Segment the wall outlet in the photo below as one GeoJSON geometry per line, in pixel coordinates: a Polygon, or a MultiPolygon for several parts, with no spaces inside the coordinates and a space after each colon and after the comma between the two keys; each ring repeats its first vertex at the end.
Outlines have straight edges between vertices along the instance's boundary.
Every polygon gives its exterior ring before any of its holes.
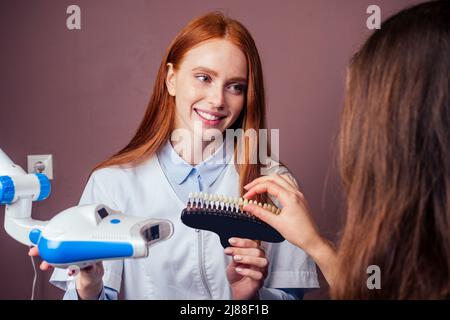
{"type": "Polygon", "coordinates": [[[27,160],[28,168],[28,173],[42,173],[46,175],[49,179],[53,179],[53,165],[52,161],[53,159],[51,154],[49,155],[28,155],[28,162],[27,160]]]}

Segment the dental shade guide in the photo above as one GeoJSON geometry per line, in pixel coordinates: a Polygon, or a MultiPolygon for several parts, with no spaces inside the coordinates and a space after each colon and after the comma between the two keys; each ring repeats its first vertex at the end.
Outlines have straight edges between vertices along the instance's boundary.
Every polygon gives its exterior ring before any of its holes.
{"type": "Polygon", "coordinates": [[[265,222],[243,210],[243,206],[250,204],[258,205],[270,211],[274,214],[279,214],[281,210],[274,205],[257,203],[251,200],[210,194],[199,192],[189,193],[189,199],[185,209],[181,212],[181,219],[184,224],[192,228],[206,230],[214,232],[219,236],[221,244],[225,248],[229,246],[228,238],[233,237],[245,238],[275,243],[281,242],[285,240],[279,232],[265,222]]]}

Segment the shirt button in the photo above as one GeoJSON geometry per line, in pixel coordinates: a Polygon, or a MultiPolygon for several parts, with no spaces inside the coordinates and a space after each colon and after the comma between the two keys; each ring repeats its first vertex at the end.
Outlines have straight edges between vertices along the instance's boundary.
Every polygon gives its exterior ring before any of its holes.
{"type": "Polygon", "coordinates": [[[200,232],[200,229],[195,229],[196,232],[200,232]]]}

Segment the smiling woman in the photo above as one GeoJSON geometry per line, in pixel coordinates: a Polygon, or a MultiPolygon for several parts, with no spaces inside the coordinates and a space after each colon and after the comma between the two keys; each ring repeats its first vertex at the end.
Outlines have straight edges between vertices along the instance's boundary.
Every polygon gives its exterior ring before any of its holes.
{"type": "MultiPolygon", "coordinates": [[[[195,133],[194,126],[198,121],[202,128],[201,132],[207,135],[209,129],[213,128],[222,132],[233,124],[239,116],[244,106],[245,98],[245,89],[247,81],[247,65],[246,58],[240,48],[227,39],[212,39],[200,44],[188,51],[178,67],[169,62],[166,83],[170,95],[175,97],[176,110],[175,129],[186,129],[190,132],[195,133]]],[[[184,155],[190,154],[183,149],[187,146],[181,142],[173,145],[176,151],[184,155]]],[[[211,142],[207,136],[202,137],[203,145],[199,147],[203,149],[211,142]]],[[[193,154],[201,150],[193,150],[193,154]]],[[[191,159],[184,158],[189,163],[191,159]]]]}
{"type": "MultiPolygon", "coordinates": [[[[249,239],[231,238],[229,247],[224,250],[218,237],[209,231],[191,229],[181,222],[180,215],[191,192],[206,192],[238,197],[242,195],[244,185],[260,175],[261,163],[233,163],[233,155],[246,159],[258,151],[258,136],[250,141],[248,149],[233,148],[231,153],[221,152],[228,144],[207,139],[194,153],[214,143],[217,151],[205,160],[197,162],[186,156],[184,150],[194,148],[191,144],[174,140],[172,134],[175,130],[182,129],[192,136],[196,135],[195,126],[201,126],[200,134],[203,141],[208,130],[216,130],[223,135],[227,129],[256,130],[265,129],[265,103],[261,63],[256,46],[249,32],[242,24],[219,13],[211,13],[193,20],[174,39],[161,63],[147,111],[135,135],[124,149],[95,167],[79,203],[104,203],[112,208],[139,216],[170,219],[175,226],[172,239],[153,248],[148,259],[117,261],[105,261],[88,270],[82,270],[75,284],[71,283],[63,270],[55,270],[50,282],[66,290],[65,299],[116,299],[123,278],[126,299],[293,299],[298,292],[292,289],[312,288],[318,285],[315,265],[305,253],[287,242],[274,244],[262,243],[249,239]]],[[[272,173],[289,174],[286,168],[279,166],[272,168],[272,173]]],[[[45,262],[41,267],[47,269],[45,262]]]]}

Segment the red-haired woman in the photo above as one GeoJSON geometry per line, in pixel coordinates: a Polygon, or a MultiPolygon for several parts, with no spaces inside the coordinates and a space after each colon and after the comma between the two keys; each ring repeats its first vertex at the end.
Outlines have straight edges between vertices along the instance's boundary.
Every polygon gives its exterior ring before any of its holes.
{"type": "Polygon", "coordinates": [[[276,216],[252,204],[245,208],[275,227],[290,241],[306,251],[314,258],[330,285],[332,297],[340,299],[450,299],[450,26],[450,1],[443,0],[427,2],[402,11],[385,21],[353,58],[349,68],[347,90],[340,139],[340,162],[342,179],[347,198],[347,219],[338,250],[320,235],[310,213],[304,196],[290,180],[280,176],[258,178],[246,187],[248,197],[267,192],[279,199],[283,206],[281,214],[276,216]]]}
{"type": "MultiPolygon", "coordinates": [[[[96,167],[90,178],[79,203],[103,203],[123,212],[150,217],[171,219],[176,229],[172,238],[152,248],[149,258],[123,261],[105,261],[82,271],[75,282],[68,282],[65,270],[55,270],[51,279],[52,283],[66,290],[65,299],[115,299],[122,284],[125,299],[295,299],[294,289],[318,287],[315,265],[307,255],[286,241],[280,244],[260,244],[250,239],[231,238],[229,247],[224,250],[214,233],[189,228],[181,223],[180,214],[186,203],[190,192],[204,192],[239,197],[243,191],[243,186],[259,176],[262,168],[262,162],[237,161],[234,165],[233,159],[249,159],[258,151],[258,141],[252,140],[248,149],[241,149],[247,156],[238,155],[239,147],[235,152],[226,152],[228,143],[220,143],[220,139],[210,139],[211,132],[221,135],[228,129],[257,130],[265,128],[265,107],[263,78],[260,60],[254,41],[243,25],[218,13],[212,13],[193,20],[178,34],[169,47],[159,69],[152,96],[143,120],[135,135],[126,147],[96,167]],[[209,157],[197,157],[207,150],[212,150],[209,157]]],[[[280,174],[288,174],[286,168],[279,166],[271,170],[280,174]]],[[[45,269],[49,266],[44,263],[41,268],[45,269]]]]}

